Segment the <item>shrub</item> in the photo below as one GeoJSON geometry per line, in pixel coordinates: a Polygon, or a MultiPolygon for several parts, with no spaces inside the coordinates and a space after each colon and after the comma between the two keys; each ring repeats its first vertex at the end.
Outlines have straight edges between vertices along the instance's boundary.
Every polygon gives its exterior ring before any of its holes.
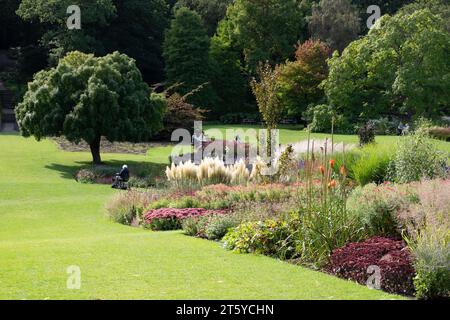
{"type": "Polygon", "coordinates": [[[144,216],[144,227],[153,230],[163,231],[168,230],[174,230],[181,229],[181,220],[187,217],[198,216],[206,215],[207,209],[197,208],[180,209],[170,208],[162,208],[148,211],[144,216]]]}
{"type": "Polygon", "coordinates": [[[367,123],[361,126],[358,131],[359,140],[360,146],[363,146],[367,144],[375,142],[375,127],[373,123],[369,122],[367,122],[367,123]]]}
{"type": "Polygon", "coordinates": [[[441,298],[450,298],[450,292],[450,218],[450,180],[437,180],[433,181],[424,181],[416,185],[418,202],[400,213],[400,219],[408,231],[405,237],[414,256],[414,264],[417,274],[414,282],[417,292],[417,297],[422,299],[441,298]]]}
{"type": "Polygon", "coordinates": [[[350,243],[342,248],[337,249],[332,252],[328,268],[330,272],[340,277],[347,279],[351,279],[361,284],[366,284],[370,275],[370,266],[376,266],[380,268],[380,284],[382,289],[388,292],[406,294],[410,295],[414,293],[413,277],[414,277],[414,269],[412,265],[410,253],[403,241],[380,237],[374,237],[364,242],[354,243],[350,243]]]}
{"type": "Polygon", "coordinates": [[[396,122],[392,121],[391,122],[388,118],[384,118],[382,117],[378,119],[371,120],[371,122],[374,126],[376,135],[389,135],[396,134],[397,127],[396,122]]]}
{"type": "Polygon", "coordinates": [[[450,238],[449,225],[443,227],[433,228],[428,227],[424,229],[418,234],[413,242],[409,242],[414,258],[414,266],[417,274],[414,279],[414,283],[416,290],[416,296],[421,299],[450,298],[450,238]]]}
{"type": "Polygon", "coordinates": [[[145,192],[133,190],[129,190],[129,191],[117,193],[106,205],[106,212],[110,219],[116,222],[128,225],[134,223],[137,225],[141,219],[143,211],[150,201],[155,200],[160,196],[156,193],[147,191],[145,192]]]}
{"type": "Polygon", "coordinates": [[[232,215],[214,215],[210,216],[206,224],[205,231],[205,237],[210,240],[220,240],[226,235],[229,230],[238,226],[239,224],[239,219],[232,215]]]}
{"type": "Polygon", "coordinates": [[[349,213],[359,219],[363,225],[366,235],[371,236],[387,236],[400,237],[397,219],[398,212],[407,208],[412,200],[406,190],[399,190],[399,188],[393,185],[384,185],[378,186],[374,184],[369,184],[365,186],[356,188],[351,194],[347,202],[347,206],[349,213]]]}
{"type": "Polygon", "coordinates": [[[206,216],[212,214],[224,214],[224,211],[209,211],[205,209],[201,208],[186,208],[182,209],[170,208],[162,208],[148,211],[143,218],[143,222],[144,228],[150,229],[156,231],[160,231],[175,230],[182,229],[182,220],[189,217],[195,217],[206,216]]]}
{"type": "Polygon", "coordinates": [[[319,105],[308,108],[307,111],[302,115],[309,124],[310,132],[331,132],[333,119],[334,117],[334,132],[341,133],[354,133],[352,126],[348,122],[342,115],[337,115],[335,111],[331,106],[327,105],[319,105]]]}
{"type": "Polygon", "coordinates": [[[429,135],[434,138],[447,141],[450,141],[450,128],[448,127],[433,127],[428,130],[429,135]]]}
{"type": "Polygon", "coordinates": [[[189,217],[182,220],[182,228],[184,232],[184,234],[195,237],[206,238],[205,230],[210,217],[206,216],[196,216],[194,217],[189,217]]]}
{"type": "Polygon", "coordinates": [[[290,258],[294,253],[294,245],[290,236],[292,232],[290,228],[290,224],[284,221],[278,220],[268,220],[264,221],[243,223],[228,233],[226,235],[223,239],[224,245],[227,249],[243,253],[253,253],[282,258],[290,258]]]}
{"type": "MultiPolygon", "coordinates": [[[[183,96],[177,93],[170,94],[166,92],[165,102],[167,106],[163,119],[164,129],[157,133],[154,139],[165,140],[170,140],[174,130],[181,128],[185,128],[192,131],[194,127],[194,121],[200,121],[204,119],[205,110],[198,108],[196,108],[186,100],[187,95],[183,96]]],[[[171,91],[172,87],[168,89],[171,91]]]]}
{"type": "Polygon", "coordinates": [[[390,166],[390,174],[396,182],[405,183],[414,181],[418,181],[424,178],[428,179],[432,179],[445,176],[445,169],[447,158],[438,148],[435,143],[431,140],[427,134],[422,131],[418,131],[413,134],[402,138],[397,145],[397,151],[390,166]]]}
{"type": "Polygon", "coordinates": [[[92,184],[96,183],[97,179],[97,175],[92,171],[87,169],[80,169],[76,174],[76,180],[81,183],[88,184],[92,184]]]}

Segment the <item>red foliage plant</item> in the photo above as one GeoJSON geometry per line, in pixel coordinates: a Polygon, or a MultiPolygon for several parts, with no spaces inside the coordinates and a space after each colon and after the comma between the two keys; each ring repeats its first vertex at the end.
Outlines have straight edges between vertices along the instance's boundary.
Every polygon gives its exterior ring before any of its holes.
{"type": "Polygon", "coordinates": [[[368,272],[369,266],[376,266],[380,268],[381,283],[381,289],[393,293],[413,295],[414,291],[413,279],[415,272],[413,267],[411,254],[403,241],[380,237],[374,237],[364,242],[347,244],[347,245],[332,252],[328,268],[330,272],[340,277],[353,280],[365,285],[368,279],[373,273],[368,272]]]}

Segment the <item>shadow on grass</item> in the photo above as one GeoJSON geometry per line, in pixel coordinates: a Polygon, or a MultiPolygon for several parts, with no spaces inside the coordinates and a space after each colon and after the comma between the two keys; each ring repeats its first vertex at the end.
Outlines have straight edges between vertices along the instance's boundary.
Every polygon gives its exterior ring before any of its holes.
{"type": "Polygon", "coordinates": [[[75,179],[76,173],[83,169],[91,170],[105,175],[106,176],[112,176],[116,173],[119,172],[124,164],[128,165],[130,171],[130,175],[139,178],[152,178],[164,176],[164,171],[167,165],[159,163],[122,160],[121,160],[109,160],[100,165],[93,165],[92,162],[86,161],[77,161],[75,165],[65,165],[56,163],[52,163],[45,166],[45,168],[59,172],[61,177],[65,179],[75,179]]]}

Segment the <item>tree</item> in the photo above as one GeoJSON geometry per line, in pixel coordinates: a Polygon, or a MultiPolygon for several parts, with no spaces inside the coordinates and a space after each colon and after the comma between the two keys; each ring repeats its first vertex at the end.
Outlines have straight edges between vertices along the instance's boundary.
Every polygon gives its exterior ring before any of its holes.
{"type": "Polygon", "coordinates": [[[213,88],[217,95],[217,102],[212,110],[211,116],[217,118],[227,113],[241,112],[246,105],[247,101],[247,96],[249,92],[248,77],[245,73],[241,64],[239,52],[232,47],[229,43],[224,42],[222,38],[214,36],[211,41],[210,52],[209,52],[211,67],[211,83],[213,88]]]}
{"type": "Polygon", "coordinates": [[[77,50],[98,55],[103,55],[116,51],[124,52],[136,60],[147,81],[160,81],[163,77],[163,65],[161,51],[164,31],[168,25],[169,11],[168,6],[165,0],[80,0],[76,1],[68,0],[23,0],[17,12],[21,18],[45,29],[45,33],[42,37],[42,42],[49,52],[50,65],[55,65],[68,52],[77,50]],[[71,4],[77,4],[81,11],[81,29],[68,30],[66,23],[68,18],[67,9],[71,4]]]}
{"type": "Polygon", "coordinates": [[[268,131],[267,142],[267,147],[268,153],[270,156],[271,144],[271,130],[276,129],[283,116],[284,112],[278,95],[279,89],[279,83],[278,79],[280,74],[281,69],[278,65],[272,68],[269,62],[259,64],[257,71],[259,79],[253,78],[251,82],[251,87],[254,94],[261,114],[267,126],[268,131]]]}
{"type": "Polygon", "coordinates": [[[184,7],[177,10],[165,37],[163,54],[166,64],[166,73],[168,85],[172,85],[177,84],[179,93],[183,95],[201,86],[203,89],[194,95],[189,97],[188,101],[193,103],[196,107],[212,107],[215,96],[209,84],[210,78],[209,51],[210,41],[202,22],[201,17],[195,12],[184,7]]]}
{"type": "Polygon", "coordinates": [[[82,25],[81,29],[68,30],[66,23],[68,18],[67,8],[73,4],[73,0],[50,0],[46,1],[36,0],[22,0],[17,13],[23,20],[44,25],[48,28],[42,38],[42,42],[49,50],[50,63],[53,65],[57,64],[58,60],[68,52],[76,50],[100,54],[105,54],[105,49],[101,38],[102,34],[102,28],[109,25],[110,20],[115,17],[115,7],[112,0],[79,0],[76,4],[80,7],[82,25]]]}
{"type": "Polygon", "coordinates": [[[21,132],[23,136],[33,136],[38,140],[47,136],[65,136],[69,141],[77,143],[83,140],[89,144],[95,165],[101,163],[100,150],[101,136],[110,141],[127,141],[136,142],[149,140],[161,127],[164,103],[158,96],[151,96],[149,87],[142,81],[142,77],[133,60],[125,55],[116,52],[103,57],[94,57],[94,55],[77,52],[71,52],[61,59],[56,67],[37,73],[29,84],[23,100],[16,108],[16,115],[21,132]]]}
{"type": "Polygon", "coordinates": [[[186,96],[182,96],[178,93],[169,93],[167,92],[163,95],[167,105],[167,108],[163,119],[164,129],[158,133],[157,138],[166,140],[170,140],[174,130],[182,128],[189,129],[192,133],[194,129],[194,122],[203,120],[205,111],[198,108],[194,108],[194,106],[186,101],[186,96]]]}
{"type": "Polygon", "coordinates": [[[292,56],[292,48],[298,41],[306,39],[306,21],[304,12],[300,0],[236,0],[228,8],[226,16],[218,30],[218,37],[223,38],[222,42],[232,44],[244,58],[245,67],[251,73],[255,72],[260,61],[269,61],[272,65],[283,62],[288,58],[292,56]]]}
{"type": "Polygon", "coordinates": [[[325,97],[324,92],[320,85],[327,77],[328,73],[328,69],[327,60],[330,55],[330,48],[324,43],[318,40],[308,40],[302,44],[298,44],[296,52],[296,60],[292,62],[288,60],[281,70],[279,80],[281,102],[287,110],[289,115],[299,117],[301,116],[308,106],[320,103],[325,97]]]}
{"type": "Polygon", "coordinates": [[[219,22],[223,19],[226,13],[228,5],[232,3],[233,0],[178,0],[175,6],[176,10],[182,7],[186,7],[196,12],[201,16],[203,20],[209,36],[213,36],[216,31],[217,26],[219,22]]]}
{"type": "Polygon", "coordinates": [[[362,34],[367,34],[368,30],[367,25],[367,19],[374,13],[367,13],[367,9],[371,6],[375,5],[379,7],[381,12],[381,16],[386,15],[384,14],[393,15],[399,11],[402,7],[415,1],[416,0],[352,0],[351,2],[359,9],[359,13],[361,24],[361,28],[362,34]]]}
{"type": "Polygon", "coordinates": [[[164,39],[164,30],[168,27],[169,21],[169,10],[165,0],[112,0],[116,9],[116,16],[103,31],[102,41],[107,52],[119,51],[135,59],[138,67],[142,73],[145,81],[152,83],[164,80],[164,65],[162,55],[162,46],[164,39]]]}
{"type": "Polygon", "coordinates": [[[336,52],[329,62],[330,70],[329,77],[324,83],[326,93],[331,104],[354,120],[360,118],[365,119],[384,115],[423,116],[432,118],[448,114],[450,106],[450,93],[448,89],[450,85],[450,66],[448,58],[450,50],[450,35],[446,28],[446,21],[426,8],[411,12],[400,12],[393,17],[385,16],[380,19],[378,27],[371,30],[367,36],[350,44],[340,57],[336,52]]]}
{"type": "Polygon", "coordinates": [[[313,4],[312,11],[312,15],[309,20],[309,25],[311,34],[314,39],[319,39],[326,42],[333,50],[337,50],[340,52],[352,41],[356,39],[360,30],[360,22],[358,9],[351,4],[350,0],[322,0],[318,3],[313,4]]]}

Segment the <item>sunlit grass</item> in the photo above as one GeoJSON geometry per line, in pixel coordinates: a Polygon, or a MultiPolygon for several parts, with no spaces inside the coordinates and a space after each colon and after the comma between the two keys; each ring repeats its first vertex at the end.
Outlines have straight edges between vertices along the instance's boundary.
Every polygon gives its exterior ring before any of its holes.
{"type": "MultiPolygon", "coordinates": [[[[178,232],[157,233],[115,224],[107,220],[104,215],[104,204],[116,191],[107,186],[78,184],[73,178],[74,172],[91,160],[90,154],[79,152],[62,152],[49,140],[39,142],[14,135],[0,134],[0,299],[131,299],[135,298],[146,299],[389,299],[398,297],[377,291],[321,273],[261,256],[234,254],[223,249],[219,243],[187,237],[178,232]],[[74,264],[81,268],[81,290],[70,290],[66,288],[67,268],[74,264]]],[[[149,150],[148,156],[138,155],[103,154],[103,159],[109,163],[145,162],[159,164],[168,162],[168,147],[149,150]]]]}

